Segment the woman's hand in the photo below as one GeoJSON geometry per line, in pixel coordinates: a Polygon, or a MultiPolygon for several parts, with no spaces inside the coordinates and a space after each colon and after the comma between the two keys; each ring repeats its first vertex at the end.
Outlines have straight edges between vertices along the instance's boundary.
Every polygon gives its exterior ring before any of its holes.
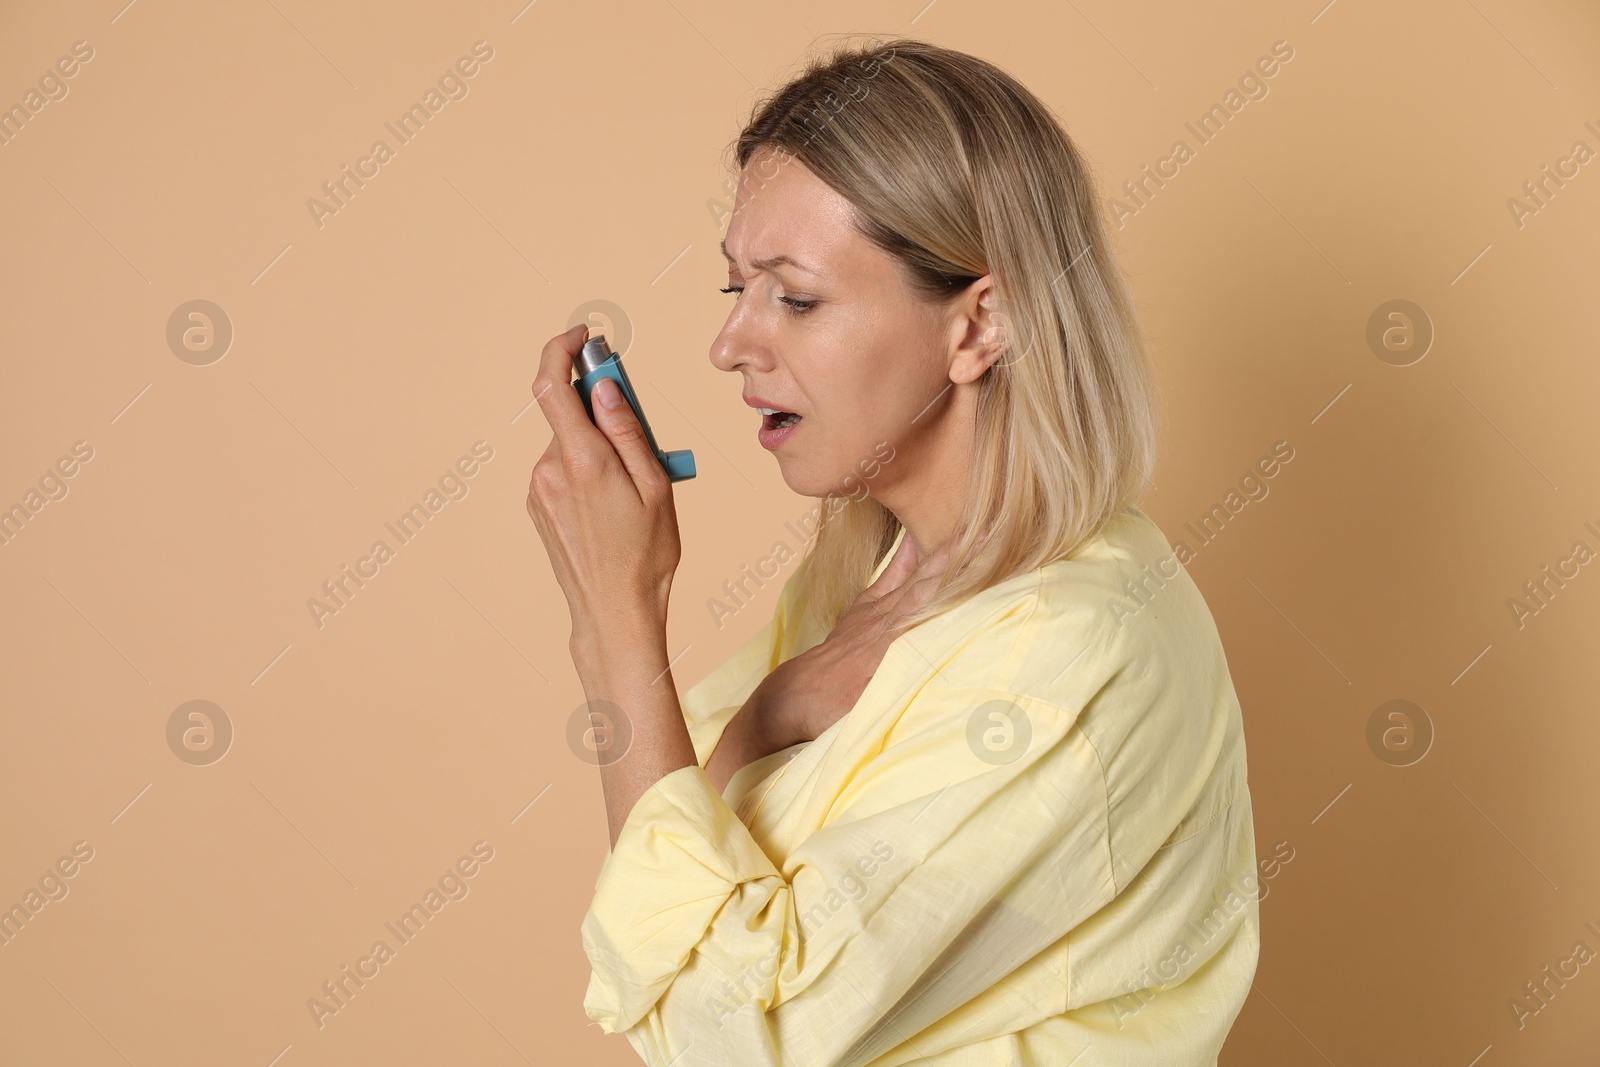
{"type": "Polygon", "coordinates": [[[953,553],[957,538],[952,538],[924,558],[918,556],[916,544],[907,531],[895,555],[875,581],[863,591],[841,617],[823,642],[780,664],[759,685],[762,712],[769,717],[771,731],[791,744],[813,740],[852,709],[878,668],[889,645],[902,633],[901,619],[928,602],[953,553]]]}
{"type": "Polygon", "coordinates": [[[727,725],[704,769],[710,781],[721,792],[740,767],[801,742],[815,739],[854,707],[890,645],[902,630],[899,620],[929,601],[936,581],[946,568],[957,541],[954,537],[925,558],[918,558],[915,542],[907,533],[893,558],[874,582],[862,592],[822,643],[785,661],[766,675],[727,725]]]}
{"type": "Polygon", "coordinates": [[[671,483],[645,438],[641,425],[613,381],[601,380],[591,395],[598,427],[590,421],[571,378],[572,364],[588,335],[584,323],[552,338],[544,347],[532,389],[554,435],[532,471],[526,507],[548,552],[554,573],[568,601],[572,624],[570,647],[576,661],[602,656],[607,636],[636,639],[650,635],[664,643],[669,591],[681,550],[671,483]]]}

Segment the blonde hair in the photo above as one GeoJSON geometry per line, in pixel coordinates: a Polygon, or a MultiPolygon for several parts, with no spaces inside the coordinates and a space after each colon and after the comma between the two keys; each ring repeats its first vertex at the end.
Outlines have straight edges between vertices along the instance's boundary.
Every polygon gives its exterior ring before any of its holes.
{"type": "MultiPolygon", "coordinates": [[[[1005,351],[980,379],[970,477],[955,555],[929,603],[901,624],[907,629],[1008,578],[1070,556],[1140,496],[1155,463],[1154,385],[1130,292],[1116,265],[1088,165],[1048,108],[1019,82],[989,62],[923,41],[893,38],[837,47],[761,102],[733,145],[741,171],[764,146],[790,153],[855,207],[859,232],[900,264],[914,292],[931,303],[949,302],[986,274],[992,276],[1003,317],[1005,351]]],[[[898,518],[866,494],[825,500],[815,540],[796,575],[807,618],[828,632],[858,595],[900,531],[898,518]]]]}

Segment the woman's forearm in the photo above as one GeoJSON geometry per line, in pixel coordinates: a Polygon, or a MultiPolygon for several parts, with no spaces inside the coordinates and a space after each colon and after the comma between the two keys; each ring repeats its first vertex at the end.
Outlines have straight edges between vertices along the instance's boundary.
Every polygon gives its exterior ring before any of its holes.
{"type": "Polygon", "coordinates": [[[625,821],[639,797],[664,775],[697,762],[668,664],[664,628],[655,621],[640,621],[634,625],[606,627],[601,637],[572,644],[573,658],[589,707],[594,729],[607,731],[607,741],[597,749],[611,845],[615,845],[625,821]]]}

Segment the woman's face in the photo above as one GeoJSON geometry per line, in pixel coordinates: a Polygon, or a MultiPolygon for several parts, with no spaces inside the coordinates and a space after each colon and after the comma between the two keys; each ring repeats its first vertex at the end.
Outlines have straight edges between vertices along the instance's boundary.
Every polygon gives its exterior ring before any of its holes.
{"type": "MultiPolygon", "coordinates": [[[[931,458],[945,449],[930,447],[948,400],[953,320],[947,310],[925,303],[911,292],[896,262],[857,233],[851,222],[853,207],[792,156],[762,149],[744,169],[723,249],[728,258],[728,286],[742,290],[708,354],[714,367],[743,375],[743,395],[759,404],[802,416],[786,437],[762,433],[792,491],[814,497],[876,491],[913,473],[918,454],[931,458]]],[[[775,422],[750,408],[752,433],[775,422]]]]}

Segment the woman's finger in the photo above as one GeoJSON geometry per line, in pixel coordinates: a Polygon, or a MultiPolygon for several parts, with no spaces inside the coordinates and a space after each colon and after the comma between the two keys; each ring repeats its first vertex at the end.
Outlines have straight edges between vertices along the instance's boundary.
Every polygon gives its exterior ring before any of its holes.
{"type": "Polygon", "coordinates": [[[557,440],[567,440],[569,447],[576,448],[586,432],[599,434],[585,412],[580,398],[571,383],[572,365],[587,336],[587,324],[580,323],[571,329],[552,338],[542,349],[539,369],[533,381],[533,392],[557,440]]]}
{"type": "Polygon", "coordinates": [[[901,595],[895,603],[895,610],[901,613],[908,613],[918,609],[931,600],[937,588],[939,580],[949,568],[949,563],[954,554],[959,538],[953,536],[927,556],[920,560],[913,574],[900,590],[901,595]]]}
{"type": "Polygon", "coordinates": [[[894,556],[884,570],[862,593],[869,600],[878,600],[895,591],[916,570],[920,560],[918,556],[915,542],[907,530],[894,556]]]}

